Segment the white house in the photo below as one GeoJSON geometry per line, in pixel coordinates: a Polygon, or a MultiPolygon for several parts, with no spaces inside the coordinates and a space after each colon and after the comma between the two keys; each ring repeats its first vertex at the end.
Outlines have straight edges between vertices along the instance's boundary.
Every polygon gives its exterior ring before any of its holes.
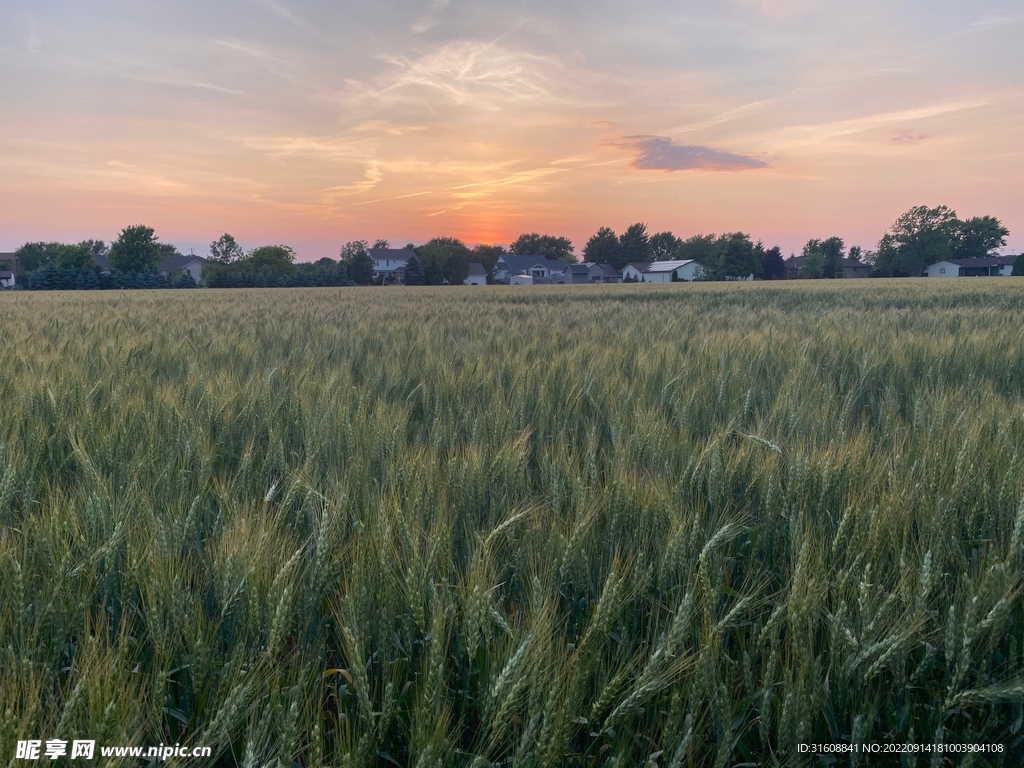
{"type": "Polygon", "coordinates": [[[623,281],[636,282],[640,282],[643,276],[644,271],[650,264],[650,262],[640,262],[638,263],[629,263],[623,268],[622,275],[623,281]]]}
{"type": "Polygon", "coordinates": [[[16,279],[13,271],[0,271],[0,289],[5,289],[14,290],[16,283],[16,279]]]}
{"type": "Polygon", "coordinates": [[[1012,274],[1013,265],[1017,257],[993,257],[947,260],[935,263],[926,268],[925,273],[926,277],[957,277],[980,276],[1008,276],[1012,274]]]}
{"type": "Polygon", "coordinates": [[[693,260],[668,260],[651,262],[641,274],[644,282],[671,282],[680,281],[691,282],[703,276],[703,267],[693,260]]]}
{"type": "Polygon", "coordinates": [[[160,274],[166,276],[178,273],[186,273],[190,275],[197,285],[201,283],[202,279],[202,269],[207,260],[203,258],[191,254],[186,256],[178,255],[169,257],[161,262],[158,268],[160,274]]]}
{"type": "Polygon", "coordinates": [[[481,263],[470,263],[468,266],[468,275],[465,281],[465,285],[487,285],[487,272],[481,263]]]}
{"type": "Polygon", "coordinates": [[[563,273],[566,267],[566,262],[548,259],[540,256],[522,256],[509,254],[500,256],[493,270],[493,279],[497,282],[510,283],[512,277],[525,274],[533,278],[532,283],[550,283],[563,273]]]}
{"type": "Polygon", "coordinates": [[[402,282],[402,277],[409,259],[414,254],[410,249],[372,248],[366,251],[373,261],[373,282],[378,283],[384,282],[397,284],[402,282]]]}
{"type": "Polygon", "coordinates": [[[515,275],[511,275],[508,280],[508,285],[531,285],[535,282],[533,276],[526,274],[519,274],[515,275]]]}

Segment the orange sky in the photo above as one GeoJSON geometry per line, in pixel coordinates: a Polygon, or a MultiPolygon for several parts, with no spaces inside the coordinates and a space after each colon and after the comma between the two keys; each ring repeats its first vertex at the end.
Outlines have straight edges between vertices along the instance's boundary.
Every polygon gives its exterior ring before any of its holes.
{"type": "Polygon", "coordinates": [[[2,124],[0,131],[0,251],[37,239],[113,238],[123,225],[146,222],[166,241],[200,253],[225,230],[246,245],[288,242],[304,260],[336,255],[345,240],[386,238],[397,245],[449,234],[474,242],[508,242],[525,230],[570,236],[578,250],[600,225],[620,231],[634,220],[681,235],[738,230],[791,251],[810,237],[837,235],[870,249],[897,215],[915,204],[950,205],[962,215],[997,215],[1012,231],[1008,252],[1023,250],[1024,112],[1024,11],[996,3],[862,2],[852,6],[814,0],[738,0],[714,3],[512,2],[376,2],[354,10],[319,1],[231,0],[212,9],[194,0],[164,6],[6,2],[0,40],[2,124]]]}

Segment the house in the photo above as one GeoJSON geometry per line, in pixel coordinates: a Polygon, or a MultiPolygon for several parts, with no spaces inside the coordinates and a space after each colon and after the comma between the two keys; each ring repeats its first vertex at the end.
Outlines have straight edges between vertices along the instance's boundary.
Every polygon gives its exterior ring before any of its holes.
{"type": "Polygon", "coordinates": [[[529,275],[532,279],[532,284],[553,282],[556,278],[555,276],[563,274],[566,266],[566,262],[548,259],[541,256],[525,256],[508,254],[500,256],[495,266],[492,275],[495,282],[511,284],[512,277],[519,275],[529,275]]]}
{"type": "Polygon", "coordinates": [[[508,285],[531,285],[534,283],[534,279],[532,275],[527,274],[519,274],[511,275],[508,280],[508,285]]]}
{"type": "Polygon", "coordinates": [[[179,274],[189,274],[198,286],[202,280],[202,272],[203,266],[208,260],[190,253],[189,255],[174,255],[163,260],[157,268],[162,276],[175,276],[179,274]]]}
{"type": "MultiPolygon", "coordinates": [[[[872,266],[854,259],[844,258],[841,261],[844,279],[861,278],[870,278],[872,271],[872,266]]],[[[784,278],[789,279],[796,279],[802,277],[804,256],[792,256],[784,261],[784,278]]]]}
{"type": "Polygon", "coordinates": [[[622,281],[639,282],[642,280],[643,273],[650,264],[650,262],[627,263],[622,272],[622,281]]]}
{"type": "Polygon", "coordinates": [[[93,260],[99,269],[101,274],[105,274],[109,275],[111,272],[111,268],[108,257],[104,255],[94,255],[93,260]]]}
{"type": "Polygon", "coordinates": [[[585,264],[589,269],[591,274],[590,281],[600,283],[617,283],[622,282],[622,276],[609,264],[600,264],[589,262],[585,264]]]}
{"type": "Polygon", "coordinates": [[[928,277],[958,277],[981,276],[1010,276],[1017,257],[1013,256],[1006,257],[990,257],[948,260],[935,263],[927,267],[923,273],[928,277]]]}
{"type": "Polygon", "coordinates": [[[0,273],[0,289],[13,290],[16,284],[16,278],[14,272],[6,270],[2,270],[0,273]]]}
{"type": "Polygon", "coordinates": [[[16,253],[0,253],[0,270],[11,272],[15,278],[21,273],[20,264],[20,260],[16,253]]]}
{"type": "Polygon", "coordinates": [[[691,282],[703,277],[704,271],[700,264],[692,260],[677,260],[657,261],[650,263],[641,274],[644,282],[691,282]]]}
{"type": "Polygon", "coordinates": [[[487,272],[481,263],[470,263],[468,266],[468,275],[465,281],[465,285],[487,285],[487,272]]]}
{"type": "Polygon", "coordinates": [[[587,265],[583,264],[565,264],[561,276],[561,282],[568,284],[582,284],[591,282],[591,271],[587,265]]]}
{"type": "Polygon", "coordinates": [[[375,283],[400,284],[408,261],[413,254],[410,249],[372,248],[366,251],[374,263],[373,279],[375,283]]]}

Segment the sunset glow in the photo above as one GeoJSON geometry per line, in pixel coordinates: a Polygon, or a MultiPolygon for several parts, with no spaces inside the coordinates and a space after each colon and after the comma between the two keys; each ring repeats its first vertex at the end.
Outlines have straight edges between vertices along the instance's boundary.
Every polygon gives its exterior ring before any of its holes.
{"type": "Polygon", "coordinates": [[[313,0],[144,3],[0,0],[3,124],[0,134],[0,250],[11,250],[27,240],[113,239],[122,226],[146,222],[166,241],[201,254],[220,233],[232,232],[242,244],[289,243],[303,260],[334,256],[346,240],[386,238],[398,246],[444,234],[472,242],[509,242],[524,230],[571,236],[577,252],[600,225],[620,231],[635,220],[682,235],[739,230],[791,252],[810,237],[839,236],[870,249],[897,215],[915,204],[948,205],[964,216],[995,215],[1012,231],[1006,252],[1024,249],[1024,48],[1024,9],[1019,2],[744,0],[724,2],[416,2],[330,3],[313,0]]]}

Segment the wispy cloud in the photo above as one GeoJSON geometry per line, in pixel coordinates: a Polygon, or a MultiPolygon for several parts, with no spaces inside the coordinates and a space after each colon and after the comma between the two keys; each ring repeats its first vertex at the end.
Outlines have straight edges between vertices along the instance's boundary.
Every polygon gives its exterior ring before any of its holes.
{"type": "Polygon", "coordinates": [[[459,40],[445,45],[418,58],[385,57],[396,69],[383,77],[383,82],[373,95],[377,97],[395,97],[401,92],[412,89],[424,90],[457,104],[471,103],[486,109],[497,109],[506,104],[521,104],[527,102],[550,102],[556,100],[550,78],[545,72],[560,68],[553,58],[515,50],[490,42],[459,40]]]}
{"type": "Polygon", "coordinates": [[[636,152],[633,162],[633,167],[643,170],[662,170],[669,171],[692,170],[737,171],[756,169],[769,167],[767,163],[756,158],[718,150],[709,147],[697,145],[678,145],[669,137],[640,135],[624,137],[608,143],[618,148],[636,152]]]}
{"type": "Polygon", "coordinates": [[[1004,12],[997,12],[987,14],[969,25],[970,30],[980,31],[998,27],[1007,26],[1024,22],[1024,14],[1008,14],[1004,12]]]}
{"type": "Polygon", "coordinates": [[[905,145],[916,144],[928,139],[928,135],[917,133],[907,129],[896,130],[890,140],[892,143],[905,145]]]}
{"type": "Polygon", "coordinates": [[[431,29],[437,25],[439,13],[450,4],[450,0],[431,0],[428,12],[425,16],[415,22],[410,28],[413,33],[417,34],[421,34],[431,29]]]}
{"type": "Polygon", "coordinates": [[[298,16],[283,3],[276,0],[255,0],[256,3],[272,13],[298,27],[308,31],[315,31],[315,29],[307,22],[298,16]]]}

